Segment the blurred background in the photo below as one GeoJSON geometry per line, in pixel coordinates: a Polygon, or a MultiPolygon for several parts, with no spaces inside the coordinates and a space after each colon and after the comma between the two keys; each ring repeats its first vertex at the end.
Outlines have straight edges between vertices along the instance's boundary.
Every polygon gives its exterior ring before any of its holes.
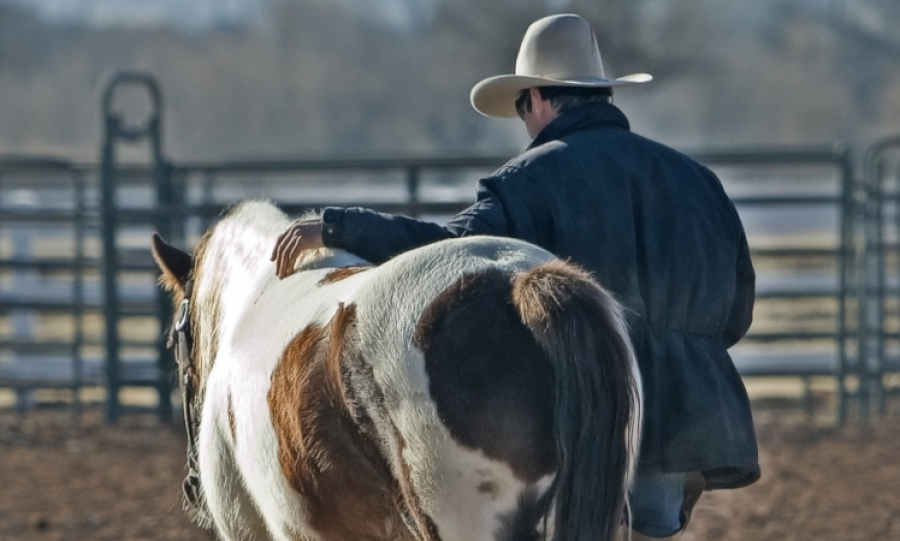
{"type": "Polygon", "coordinates": [[[484,77],[511,72],[522,36],[531,22],[550,13],[579,12],[596,30],[608,77],[648,71],[655,81],[617,91],[615,98],[637,132],[691,154],[718,174],[745,223],[757,273],[757,299],[751,332],[731,353],[750,393],[760,443],[761,481],[746,489],[704,495],[683,540],[894,541],[900,537],[900,243],[900,1],[877,0],[0,0],[0,540],[104,540],[211,539],[181,511],[180,486],[185,464],[179,393],[164,336],[172,311],[148,252],[151,230],[189,250],[226,205],[243,196],[270,197],[291,214],[330,204],[356,204],[440,221],[472,202],[475,182],[529,143],[520,121],[482,118],[469,104],[469,90],[484,77]],[[153,85],[159,85],[161,108],[153,107],[153,85]]]}
{"type": "Polygon", "coordinates": [[[82,160],[96,159],[99,140],[98,81],[111,68],[131,68],[154,73],[162,83],[166,109],[164,130],[167,153],[174,159],[214,159],[266,155],[460,154],[514,152],[528,142],[518,122],[484,119],[468,106],[469,89],[481,78],[512,71],[520,40],[529,22],[553,12],[577,11],[594,25],[609,76],[645,71],[654,74],[654,82],[618,92],[616,99],[630,117],[634,130],[682,149],[716,146],[846,143],[859,146],[900,129],[900,6],[895,0],[471,0],[153,0],[0,0],[0,152],[54,152],[82,160]]]}

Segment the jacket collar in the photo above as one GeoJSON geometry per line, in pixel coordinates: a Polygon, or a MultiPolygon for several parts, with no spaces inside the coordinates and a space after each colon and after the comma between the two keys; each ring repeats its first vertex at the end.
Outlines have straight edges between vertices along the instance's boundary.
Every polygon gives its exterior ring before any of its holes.
{"type": "Polygon", "coordinates": [[[567,110],[543,129],[526,148],[531,149],[551,141],[560,139],[574,132],[592,128],[605,127],[622,128],[630,131],[630,124],[623,112],[612,104],[598,103],[590,103],[567,110]]]}

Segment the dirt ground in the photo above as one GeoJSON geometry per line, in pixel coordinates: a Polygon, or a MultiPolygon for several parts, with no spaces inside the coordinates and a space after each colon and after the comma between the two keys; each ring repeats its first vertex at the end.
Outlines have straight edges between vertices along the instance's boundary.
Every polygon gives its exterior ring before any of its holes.
{"type": "MultiPolygon", "coordinates": [[[[77,426],[66,411],[37,411],[23,419],[9,412],[0,413],[0,541],[36,540],[117,541],[160,540],[211,540],[211,536],[195,527],[182,510],[180,484],[184,474],[184,438],[179,426],[161,426],[152,416],[128,415],[114,428],[104,425],[100,411],[87,411],[77,426]]],[[[805,416],[797,409],[777,407],[757,402],[754,406],[761,451],[762,480],[743,490],[706,493],[698,505],[692,523],[680,540],[749,541],[900,541],[900,417],[837,428],[805,416]]]]}

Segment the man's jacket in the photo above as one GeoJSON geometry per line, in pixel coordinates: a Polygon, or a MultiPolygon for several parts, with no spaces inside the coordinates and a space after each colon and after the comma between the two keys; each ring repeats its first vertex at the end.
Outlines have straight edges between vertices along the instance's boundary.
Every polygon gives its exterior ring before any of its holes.
{"type": "Polygon", "coordinates": [[[628,121],[618,108],[605,104],[591,104],[564,112],[537,136],[527,150],[479,183],[477,203],[451,219],[446,226],[355,208],[325,210],[323,240],[327,246],[343,248],[376,263],[409,249],[448,237],[479,234],[507,236],[527,240],[587,269],[624,304],[643,380],[645,407],[640,467],[644,473],[702,471],[707,476],[707,488],[733,488],[751,483],[759,477],[756,439],[746,390],[726,350],[745,334],[751,322],[755,278],[742,225],[718,178],[711,171],[681,153],[630,132],[628,121]]]}

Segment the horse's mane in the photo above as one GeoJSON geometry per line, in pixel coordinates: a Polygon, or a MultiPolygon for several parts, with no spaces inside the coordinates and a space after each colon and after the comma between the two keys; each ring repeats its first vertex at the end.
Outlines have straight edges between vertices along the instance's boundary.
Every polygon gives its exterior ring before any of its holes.
{"type": "MultiPolygon", "coordinates": [[[[271,250],[275,239],[288,228],[291,222],[290,218],[269,199],[244,199],[236,202],[226,207],[219,222],[207,231],[195,249],[195,255],[204,254],[208,251],[210,243],[229,242],[229,249],[258,260],[260,256],[258,249],[271,250]]],[[[366,263],[359,258],[341,250],[324,247],[319,249],[302,252],[294,267],[296,271],[307,270],[324,267],[337,267],[366,263]]],[[[319,217],[322,212],[315,210],[309,210],[301,216],[302,219],[319,217]]],[[[264,263],[269,263],[269,254],[265,253],[264,263]]],[[[202,257],[197,257],[198,263],[202,257]]]]}

